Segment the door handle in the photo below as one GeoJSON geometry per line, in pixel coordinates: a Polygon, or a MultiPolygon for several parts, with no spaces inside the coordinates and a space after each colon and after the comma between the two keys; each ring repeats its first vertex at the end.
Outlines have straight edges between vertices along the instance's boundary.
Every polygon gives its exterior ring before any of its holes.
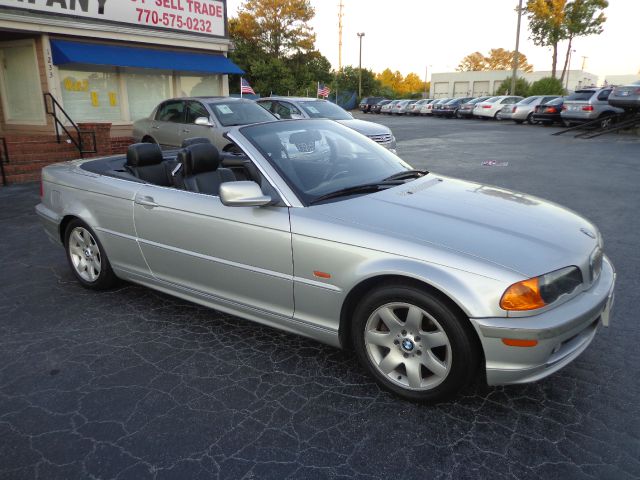
{"type": "Polygon", "coordinates": [[[135,203],[143,206],[152,208],[160,206],[154,201],[153,197],[147,196],[141,196],[135,198],[135,203]]]}
{"type": "Polygon", "coordinates": [[[185,133],[189,133],[192,132],[188,129],[183,129],[182,132],[185,133]]]}
{"type": "Polygon", "coordinates": [[[160,127],[156,125],[153,125],[152,128],[153,129],[157,130],[161,128],[160,127]]]}

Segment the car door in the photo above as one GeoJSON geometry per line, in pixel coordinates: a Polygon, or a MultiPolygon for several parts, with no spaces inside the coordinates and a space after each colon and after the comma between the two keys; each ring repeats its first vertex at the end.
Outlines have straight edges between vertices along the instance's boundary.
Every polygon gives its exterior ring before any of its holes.
{"type": "Polygon", "coordinates": [[[155,117],[151,123],[151,134],[158,144],[165,146],[169,146],[176,147],[181,145],[181,137],[182,133],[179,133],[180,128],[184,122],[185,114],[185,102],[181,100],[169,100],[160,105],[156,113],[155,117]]]}
{"type": "Polygon", "coordinates": [[[212,117],[210,113],[202,103],[194,100],[188,100],[186,104],[185,118],[183,123],[179,126],[178,131],[180,138],[180,146],[185,139],[200,137],[207,138],[219,148],[225,145],[220,145],[220,141],[221,136],[215,134],[215,130],[212,126],[200,125],[196,125],[195,122],[198,118],[206,118],[214,125],[212,117]]]}
{"type": "Polygon", "coordinates": [[[138,243],[153,275],[162,282],[223,304],[269,312],[289,317],[293,315],[293,269],[289,212],[287,207],[228,207],[221,204],[220,197],[146,184],[139,190],[135,198],[134,214],[138,243]]]}

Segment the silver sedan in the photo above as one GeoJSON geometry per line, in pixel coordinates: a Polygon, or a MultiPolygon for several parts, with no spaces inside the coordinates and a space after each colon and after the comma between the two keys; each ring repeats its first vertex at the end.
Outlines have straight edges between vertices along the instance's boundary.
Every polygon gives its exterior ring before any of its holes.
{"type": "Polygon", "coordinates": [[[210,143],[196,143],[177,152],[162,152],[156,144],[133,144],[126,155],[51,165],[43,170],[42,199],[36,210],[52,240],[64,246],[71,271],[82,285],[93,290],[110,288],[123,279],[270,326],[350,350],[379,384],[409,400],[434,401],[446,398],[470,382],[484,378],[490,385],[532,382],[547,376],[576,359],[590,344],[600,327],[609,323],[615,276],[612,264],[603,253],[603,240],[596,226],[565,208],[528,195],[413,169],[390,151],[348,128],[329,120],[290,120],[233,128],[227,135],[244,154],[244,160],[219,153],[210,143]]]}

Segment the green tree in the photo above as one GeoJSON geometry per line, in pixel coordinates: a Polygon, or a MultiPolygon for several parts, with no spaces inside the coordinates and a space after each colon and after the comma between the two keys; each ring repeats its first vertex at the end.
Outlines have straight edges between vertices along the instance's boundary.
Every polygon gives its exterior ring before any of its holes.
{"type": "Polygon", "coordinates": [[[386,87],[397,93],[401,91],[401,86],[404,79],[403,75],[399,71],[393,72],[388,68],[383,71],[384,72],[379,73],[376,77],[381,83],[383,87],[386,87]]]}
{"type": "MultiPolygon", "coordinates": [[[[349,66],[344,66],[342,71],[336,74],[332,90],[338,89],[340,91],[358,91],[359,81],[359,73],[357,67],[349,66]]],[[[366,69],[362,69],[362,94],[363,96],[379,95],[382,85],[380,81],[376,79],[376,75],[370,70],[366,69]]]]}
{"type": "Polygon", "coordinates": [[[530,85],[525,79],[521,77],[517,77],[516,81],[516,85],[515,92],[510,92],[511,86],[511,75],[504,80],[500,84],[496,89],[495,92],[496,95],[506,95],[504,94],[515,95],[525,97],[529,95],[529,89],[530,85]]]}
{"type": "Polygon", "coordinates": [[[565,37],[564,22],[565,8],[567,0],[528,0],[525,9],[526,10],[531,34],[530,39],[538,46],[551,47],[552,51],[552,76],[556,78],[558,54],[558,45],[565,37]]]}
{"type": "Polygon", "coordinates": [[[405,95],[418,94],[424,91],[424,81],[415,73],[409,73],[403,80],[400,85],[400,89],[399,93],[405,95]]]}
{"type": "Polygon", "coordinates": [[[532,83],[529,89],[528,95],[565,95],[565,90],[562,81],[556,78],[552,77],[546,77],[532,83]]]}
{"type": "Polygon", "coordinates": [[[532,39],[536,45],[541,46],[552,47],[552,76],[556,77],[557,73],[558,51],[558,43],[567,39],[568,41],[561,81],[564,77],[568,66],[568,61],[572,46],[573,39],[577,37],[598,34],[602,32],[606,17],[602,11],[608,6],[608,0],[528,0],[526,8],[532,39]]]}
{"type": "Polygon", "coordinates": [[[237,19],[234,26],[234,37],[241,37],[255,42],[258,47],[273,57],[280,58],[298,51],[310,51],[314,49],[315,39],[315,34],[309,24],[316,13],[308,0],[245,0],[239,9],[237,19]]]}
{"type": "Polygon", "coordinates": [[[603,11],[608,5],[608,0],[575,0],[566,4],[565,10],[564,23],[566,31],[565,35],[568,42],[562,74],[560,78],[563,81],[568,68],[568,64],[574,38],[584,36],[588,36],[602,33],[603,29],[603,24],[607,21],[603,11]]]}

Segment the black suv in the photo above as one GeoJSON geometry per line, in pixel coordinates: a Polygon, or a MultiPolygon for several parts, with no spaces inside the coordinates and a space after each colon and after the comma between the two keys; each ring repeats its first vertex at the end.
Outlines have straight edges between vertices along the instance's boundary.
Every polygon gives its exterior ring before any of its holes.
{"type": "Polygon", "coordinates": [[[371,111],[372,106],[383,100],[386,100],[382,97],[364,97],[361,101],[359,105],[360,110],[364,113],[367,113],[371,111]]]}

